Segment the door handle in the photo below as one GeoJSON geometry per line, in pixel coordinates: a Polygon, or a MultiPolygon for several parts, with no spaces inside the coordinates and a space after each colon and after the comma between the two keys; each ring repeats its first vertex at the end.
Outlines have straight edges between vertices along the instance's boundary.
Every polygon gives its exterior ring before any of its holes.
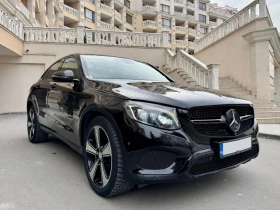
{"type": "Polygon", "coordinates": [[[52,83],[54,84],[51,84],[50,88],[53,89],[56,87],[56,83],[52,83]]]}

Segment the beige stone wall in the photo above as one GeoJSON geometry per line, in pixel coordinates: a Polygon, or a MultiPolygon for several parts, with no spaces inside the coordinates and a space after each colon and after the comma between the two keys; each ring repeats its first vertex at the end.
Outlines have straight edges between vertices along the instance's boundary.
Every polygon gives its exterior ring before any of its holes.
{"type": "Polygon", "coordinates": [[[1,98],[0,113],[21,112],[26,112],[26,102],[31,84],[35,83],[40,77],[44,71],[44,65],[40,64],[33,65],[25,64],[0,64],[0,92],[1,98]]]}
{"type": "Polygon", "coordinates": [[[0,26],[0,56],[2,53],[7,55],[18,56],[22,55],[23,49],[23,42],[17,37],[0,26]]]}
{"type": "Polygon", "coordinates": [[[209,47],[195,54],[195,57],[202,61],[203,63],[207,64],[220,64],[220,77],[230,77],[237,81],[237,82],[250,90],[254,87],[255,79],[251,77],[252,75],[252,69],[254,69],[252,59],[252,51],[250,43],[245,40],[243,36],[251,32],[268,28],[267,19],[259,19],[248,24],[222,39],[215,43],[209,47]]]}

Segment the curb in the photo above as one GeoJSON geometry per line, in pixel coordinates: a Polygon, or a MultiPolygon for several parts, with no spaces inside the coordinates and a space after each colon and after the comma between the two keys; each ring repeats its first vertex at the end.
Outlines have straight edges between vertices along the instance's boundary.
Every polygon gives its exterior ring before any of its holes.
{"type": "Polygon", "coordinates": [[[280,136],[279,135],[267,134],[263,133],[259,133],[259,137],[260,137],[268,139],[280,140],[280,136]]]}

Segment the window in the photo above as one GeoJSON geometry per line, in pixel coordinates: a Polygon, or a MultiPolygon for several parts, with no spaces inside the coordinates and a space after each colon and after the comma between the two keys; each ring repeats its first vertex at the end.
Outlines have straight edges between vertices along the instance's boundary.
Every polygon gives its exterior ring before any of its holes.
{"type": "Polygon", "coordinates": [[[65,59],[63,64],[61,68],[61,70],[72,70],[74,74],[75,78],[79,78],[78,64],[75,58],[71,57],[65,59]]]}
{"type": "Polygon", "coordinates": [[[163,28],[171,28],[171,20],[166,19],[162,19],[162,24],[163,28]]]}
{"type": "Polygon", "coordinates": [[[89,2],[93,4],[95,4],[95,0],[86,0],[89,2]]]}
{"type": "Polygon", "coordinates": [[[130,1],[129,0],[125,0],[124,5],[128,8],[130,8],[130,1]]]}
{"type": "Polygon", "coordinates": [[[206,16],[204,15],[199,14],[199,21],[205,23],[206,23],[206,16]]]}
{"type": "Polygon", "coordinates": [[[207,28],[205,28],[201,27],[200,29],[200,33],[204,35],[207,34],[207,28]]]}
{"type": "Polygon", "coordinates": [[[128,14],[126,14],[126,22],[132,25],[132,16],[128,14]]]}
{"type": "Polygon", "coordinates": [[[166,5],[161,4],[161,12],[165,14],[170,14],[170,7],[166,5]]]}
{"type": "Polygon", "coordinates": [[[85,12],[85,18],[86,20],[94,23],[95,21],[95,12],[92,11],[86,8],[85,9],[84,14],[85,12]]]}
{"type": "Polygon", "coordinates": [[[199,2],[199,9],[202,10],[206,10],[206,4],[201,2],[199,2]]]}
{"type": "Polygon", "coordinates": [[[48,74],[46,78],[47,79],[51,79],[52,75],[55,71],[60,70],[60,68],[64,59],[63,59],[59,61],[49,68],[48,74]]]}
{"type": "Polygon", "coordinates": [[[119,79],[130,80],[144,80],[151,81],[166,82],[170,82],[167,78],[156,69],[146,64],[132,60],[123,58],[112,57],[98,56],[87,55],[83,55],[82,57],[89,75],[90,76],[95,79],[116,79],[121,80],[119,79]],[[103,70],[106,69],[106,71],[103,70]]]}

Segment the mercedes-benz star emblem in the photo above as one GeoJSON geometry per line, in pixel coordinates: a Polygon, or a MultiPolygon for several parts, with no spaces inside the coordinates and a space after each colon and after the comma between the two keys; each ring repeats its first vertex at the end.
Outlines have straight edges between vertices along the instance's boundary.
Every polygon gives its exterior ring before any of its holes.
{"type": "Polygon", "coordinates": [[[238,132],[241,126],[241,122],[239,113],[234,109],[232,109],[228,111],[227,112],[225,115],[226,122],[231,130],[235,133],[238,132]]]}

